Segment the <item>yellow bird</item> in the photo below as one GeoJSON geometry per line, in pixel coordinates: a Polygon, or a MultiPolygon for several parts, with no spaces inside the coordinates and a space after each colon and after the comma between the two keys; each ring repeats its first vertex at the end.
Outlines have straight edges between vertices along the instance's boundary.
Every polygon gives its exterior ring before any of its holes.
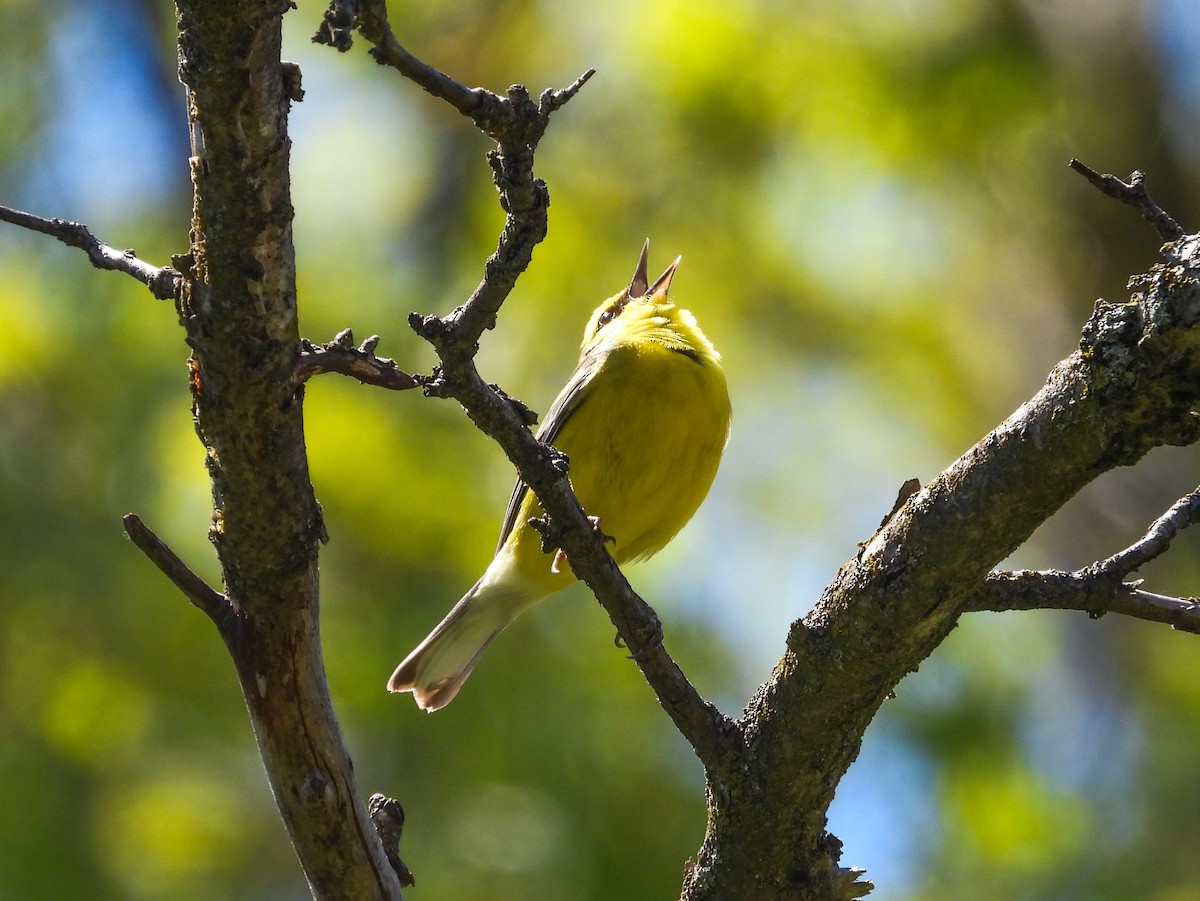
{"type": "MultiPolygon", "coordinates": [[[[585,328],[578,365],[552,406],[536,437],[568,455],[570,484],[584,509],[613,540],[610,550],[617,563],[646,559],[663,548],[693,515],[711,487],[729,432],[731,408],[719,355],[691,315],[668,299],[668,289],[681,258],[677,258],[651,286],[647,280],[647,239],[628,288],[602,302],[585,328]]],[[[542,535],[526,523],[543,515],[540,503],[520,480],[508,504],[495,557],[481,578],[395,671],[387,684],[390,692],[412,692],[420,709],[439,710],[453,699],[493,639],[523,611],[574,581],[576,576],[541,549],[542,535]]]]}

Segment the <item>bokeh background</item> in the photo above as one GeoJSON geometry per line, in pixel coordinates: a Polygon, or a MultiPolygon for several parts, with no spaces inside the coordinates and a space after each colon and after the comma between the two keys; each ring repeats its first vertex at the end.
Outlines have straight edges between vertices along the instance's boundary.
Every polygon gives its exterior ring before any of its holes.
{"type": "MultiPolygon", "coordinates": [[[[643,238],[652,237],[651,268],[685,256],[673,288],[724,354],[734,399],[734,433],[711,497],[672,548],[630,575],[665,620],[668,644],[702,691],[735,715],[781,653],[786,629],[886,513],[905,478],[930,479],[1040,387],[1048,368],[1071,352],[1096,297],[1121,298],[1126,278],[1156,262],[1158,239],[1148,226],[1066,169],[1073,155],[1103,171],[1148,170],[1154,195],[1190,229],[1200,228],[1200,7],[1195,0],[617,0],[603,4],[558,0],[392,0],[392,21],[406,46],[471,85],[564,86],[590,65],[599,74],[554,120],[537,164],[552,193],[550,233],[479,354],[484,375],[543,412],[572,367],[586,314],[627,281],[643,238]]],[[[0,228],[0,899],[301,899],[307,894],[267,789],[230,664],[213,630],[122,537],[120,514],[136,510],[203,574],[216,581],[202,452],[191,428],[184,347],[174,312],[128,278],[93,271],[79,253],[5,225],[0,228]]],[[[497,642],[458,701],[433,717],[382,691],[388,673],[486,565],[514,473],[453,404],[371,389],[332,375],[309,387],[306,410],[313,477],[332,540],[322,554],[323,624],[329,677],[363,790],[397,796],[409,814],[403,854],[419,880],[413,899],[660,899],[673,897],[704,830],[701,774],[588,595],[573,588],[525,617],[497,642]]],[[[836,800],[829,826],[888,899],[1200,900],[1200,639],[1136,621],[1047,612],[970,616],[882,710],[836,800]]],[[[481,139],[465,120],[366,57],[310,44],[323,5],[305,0],[286,17],[286,56],[302,65],[306,96],[291,118],[302,331],[318,342],[349,326],[412,371],[428,370],[434,357],[405,327],[409,311],[446,312],[469,294],[501,224],[481,139]]],[[[186,247],[189,205],[184,97],[175,76],[174,11],[164,0],[0,0],[0,203],[86,221],[101,238],[161,264],[186,247]]],[[[1169,448],[1088,488],[1017,553],[1012,565],[1075,568],[1126,546],[1200,475],[1197,452],[1169,448]]],[[[1200,594],[1197,538],[1185,535],[1167,558],[1142,572],[1161,593],[1200,594]]]]}

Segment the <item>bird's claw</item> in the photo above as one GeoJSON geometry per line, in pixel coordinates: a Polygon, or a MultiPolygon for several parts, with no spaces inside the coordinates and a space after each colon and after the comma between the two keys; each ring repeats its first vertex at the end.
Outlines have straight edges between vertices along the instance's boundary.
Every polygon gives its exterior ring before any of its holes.
{"type": "Polygon", "coordinates": [[[589,515],[587,518],[592,527],[593,531],[600,535],[603,542],[614,544],[616,543],[616,538],[603,532],[601,526],[601,521],[600,517],[589,515]]]}
{"type": "MultiPolygon", "coordinates": [[[[661,623],[655,615],[651,622],[645,627],[638,630],[637,637],[641,638],[645,636],[640,648],[631,654],[626,655],[627,659],[642,662],[653,652],[663,645],[664,635],[661,623]]],[[[619,632],[614,638],[614,645],[619,648],[629,648],[627,644],[619,632]]]]}
{"type": "MultiPolygon", "coordinates": [[[[614,536],[605,534],[601,529],[601,521],[599,517],[595,516],[588,516],[587,518],[594,532],[600,535],[603,542],[615,544],[616,540],[614,536]]],[[[562,564],[567,561],[566,555],[560,547],[553,556],[551,567],[551,572],[557,574],[563,571],[562,564]]]]}

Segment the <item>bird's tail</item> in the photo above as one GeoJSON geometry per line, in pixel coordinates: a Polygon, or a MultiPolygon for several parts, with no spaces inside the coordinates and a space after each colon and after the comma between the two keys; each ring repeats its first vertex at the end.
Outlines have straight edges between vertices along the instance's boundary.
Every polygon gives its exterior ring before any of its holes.
{"type": "Polygon", "coordinates": [[[503,580],[493,580],[486,573],[421,643],[400,664],[390,678],[387,687],[390,692],[412,692],[419,707],[429,713],[444,707],[453,699],[495,637],[516,618],[519,613],[541,597],[531,597],[528,591],[503,580]]]}

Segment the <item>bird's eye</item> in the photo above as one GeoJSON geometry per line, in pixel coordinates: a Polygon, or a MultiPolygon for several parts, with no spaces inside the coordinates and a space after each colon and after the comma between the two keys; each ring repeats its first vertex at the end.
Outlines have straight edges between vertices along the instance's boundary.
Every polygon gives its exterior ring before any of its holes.
{"type": "Polygon", "coordinates": [[[598,318],[596,324],[597,329],[601,328],[611,321],[617,316],[619,309],[615,304],[604,310],[598,318]]]}

